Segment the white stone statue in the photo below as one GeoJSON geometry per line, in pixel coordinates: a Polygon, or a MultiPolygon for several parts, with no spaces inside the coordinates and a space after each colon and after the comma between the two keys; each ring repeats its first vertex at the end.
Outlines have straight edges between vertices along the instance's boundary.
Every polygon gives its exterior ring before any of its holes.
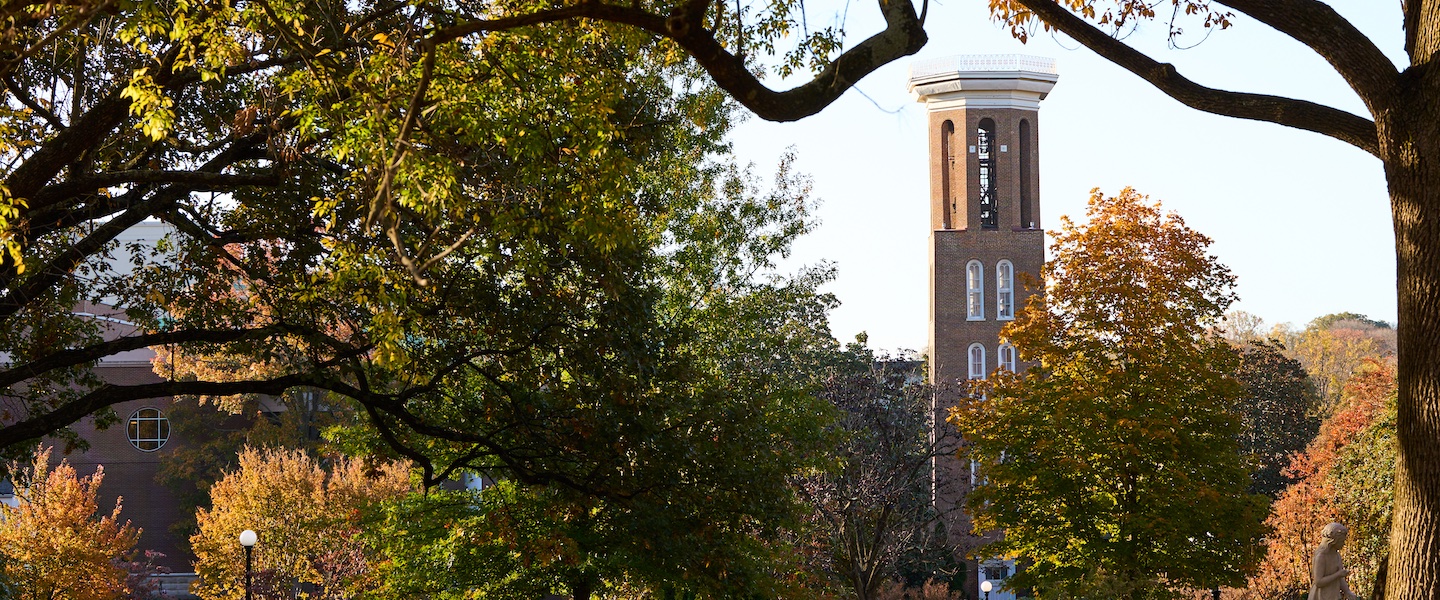
{"type": "Polygon", "coordinates": [[[1314,555],[1311,572],[1312,584],[1309,595],[1309,600],[1358,600],[1357,595],[1349,588],[1347,580],[1349,570],[1343,567],[1339,551],[1345,543],[1349,530],[1341,523],[1330,523],[1324,527],[1321,533],[1322,540],[1314,555]]]}

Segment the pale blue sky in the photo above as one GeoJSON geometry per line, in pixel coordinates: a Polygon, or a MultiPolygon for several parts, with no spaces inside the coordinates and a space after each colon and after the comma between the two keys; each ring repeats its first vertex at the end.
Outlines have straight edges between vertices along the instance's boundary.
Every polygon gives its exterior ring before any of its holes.
{"type": "MultiPolygon", "coordinates": [[[[1216,116],[1189,109],[1067,39],[1040,34],[1023,46],[989,18],[985,0],[955,0],[932,5],[927,27],[932,40],[917,56],[888,65],[858,85],[874,102],[852,90],[818,116],[785,125],[750,119],[732,136],[738,155],[765,173],[789,145],[796,147],[799,169],[813,176],[822,226],[798,244],[791,267],[830,259],[838,266],[839,278],[827,288],[844,303],[831,315],[835,336],[846,342],[863,329],[875,348],[924,349],[928,324],[928,182],[924,110],[905,90],[910,61],[959,54],[1022,53],[1051,57],[1057,60],[1060,81],[1041,106],[1039,132],[1042,225],[1053,231],[1061,214],[1080,219],[1091,187],[1113,194],[1128,184],[1182,215],[1191,227],[1215,239],[1211,251],[1239,277],[1240,308],[1272,322],[1301,324],[1323,314],[1350,310],[1393,322],[1396,314],[1394,244],[1385,185],[1379,160],[1333,138],[1269,124],[1216,116]]],[[[1217,32],[1193,50],[1166,51],[1161,26],[1153,24],[1128,37],[1156,59],[1176,64],[1183,75],[1211,87],[1298,97],[1363,114],[1359,100],[1318,55],[1261,24],[1240,16],[1232,29],[1217,32]]],[[[1330,2],[1398,63],[1404,60],[1399,1],[1347,0],[1330,2]]],[[[872,0],[853,0],[848,16],[851,35],[868,35],[878,27],[878,12],[872,0]]]]}

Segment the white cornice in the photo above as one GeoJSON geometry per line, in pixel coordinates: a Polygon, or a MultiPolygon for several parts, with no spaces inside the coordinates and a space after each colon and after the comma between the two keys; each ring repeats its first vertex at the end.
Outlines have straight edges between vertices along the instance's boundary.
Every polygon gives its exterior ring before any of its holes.
{"type": "Polygon", "coordinates": [[[930,110],[945,110],[959,108],[1011,108],[1025,110],[1038,110],[1039,102],[1045,98],[1059,79],[1053,60],[1047,58],[1016,55],[971,56],[944,57],[911,65],[909,88],[919,102],[925,102],[930,110]]]}

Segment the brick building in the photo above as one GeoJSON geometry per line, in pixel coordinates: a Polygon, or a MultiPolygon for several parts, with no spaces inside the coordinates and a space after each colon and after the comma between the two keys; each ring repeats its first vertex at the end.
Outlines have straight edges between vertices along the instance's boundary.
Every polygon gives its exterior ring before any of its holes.
{"type": "MultiPolygon", "coordinates": [[[[1023,369],[1014,350],[999,335],[1028,297],[1020,274],[1029,273],[1038,280],[1044,257],[1044,240],[1039,203],[1038,108],[1058,79],[1053,60],[1019,55],[954,56],[915,63],[911,68],[909,89],[927,107],[930,166],[931,248],[929,375],[938,388],[934,406],[937,423],[942,423],[964,379],[984,378],[996,368],[1023,369]]],[[[938,506],[950,515],[947,529],[963,548],[973,548],[985,540],[971,536],[969,518],[960,510],[947,510],[960,504],[978,475],[950,453],[934,463],[938,506]]],[[[998,583],[1014,573],[1015,562],[998,557],[969,562],[965,589],[971,597],[978,597],[978,583],[986,579],[998,583]]],[[[991,600],[1011,600],[1014,594],[991,592],[991,600]]]]}

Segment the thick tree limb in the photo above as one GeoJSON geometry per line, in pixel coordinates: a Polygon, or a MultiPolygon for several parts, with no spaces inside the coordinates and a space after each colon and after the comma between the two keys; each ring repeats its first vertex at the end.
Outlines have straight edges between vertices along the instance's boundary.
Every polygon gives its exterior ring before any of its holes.
{"type": "Polygon", "coordinates": [[[104,385],[72,401],[67,402],[52,410],[0,428],[0,448],[29,442],[62,429],[102,408],[133,400],[190,395],[224,396],[242,394],[258,394],[279,395],[289,388],[313,384],[315,377],[306,375],[289,375],[267,380],[232,382],[176,381],[137,385],[104,385]]]}
{"type": "Polygon", "coordinates": [[[33,153],[9,175],[5,182],[13,198],[30,198],[63,169],[121,123],[128,115],[130,101],[120,96],[123,86],[117,85],[114,89],[68,128],[59,132],[33,153]]]}
{"type": "Polygon", "coordinates": [[[1044,22],[1070,36],[1103,57],[1137,75],[1171,97],[1192,108],[1220,115],[1269,122],[1323,134],[1349,143],[1375,156],[1379,156],[1378,135],[1373,121],[1344,111],[1307,101],[1268,95],[1226,91],[1202,86],[1180,75],[1173,65],[1158,62],[1107,34],[1052,0],[1016,0],[1044,22]]]}
{"type": "Polygon", "coordinates": [[[263,338],[284,333],[291,329],[280,325],[251,329],[187,330],[127,336],[79,348],[60,350],[48,354],[36,360],[13,366],[0,372],[0,387],[10,386],[50,371],[81,365],[123,352],[156,346],[186,343],[221,343],[263,338]]]}
{"type": "Polygon", "coordinates": [[[744,56],[731,53],[711,33],[682,18],[672,19],[631,6],[619,6],[593,0],[565,7],[510,17],[472,21],[436,31],[430,42],[438,44],[483,31],[497,31],[580,18],[586,18],[630,25],[674,41],[687,51],[721,88],[760,117],[771,121],[793,121],[815,114],[837,99],[864,76],[893,61],[916,52],[929,40],[910,0],[877,0],[887,24],[886,29],[866,39],[837,57],[809,82],[779,93],[764,85],[747,67],[744,56]]]}
{"type": "Polygon", "coordinates": [[[1329,6],[1316,0],[1226,0],[1225,4],[1266,24],[1308,46],[1327,61],[1357,93],[1373,113],[1393,95],[1398,73],[1396,67],[1372,41],[1329,6]]]}
{"type": "Polygon", "coordinates": [[[5,293],[0,299],[0,321],[9,318],[51,289],[70,273],[74,268],[87,258],[96,253],[131,226],[138,224],[161,207],[173,202],[189,190],[157,194],[97,227],[83,238],[64,250],[32,276],[21,280],[11,271],[0,289],[5,293]]]}

